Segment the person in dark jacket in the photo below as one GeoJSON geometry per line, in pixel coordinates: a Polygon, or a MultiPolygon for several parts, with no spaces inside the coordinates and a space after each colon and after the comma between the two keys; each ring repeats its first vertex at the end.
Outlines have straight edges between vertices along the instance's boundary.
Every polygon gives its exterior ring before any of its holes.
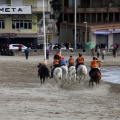
{"type": "Polygon", "coordinates": [[[26,47],[25,52],[26,59],[28,59],[29,53],[29,49],[27,48],[26,47]]]}

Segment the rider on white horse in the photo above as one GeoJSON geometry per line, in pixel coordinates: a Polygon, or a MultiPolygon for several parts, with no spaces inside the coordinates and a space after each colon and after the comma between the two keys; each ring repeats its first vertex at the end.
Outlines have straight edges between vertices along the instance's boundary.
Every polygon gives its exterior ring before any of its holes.
{"type": "Polygon", "coordinates": [[[68,68],[71,66],[74,66],[74,59],[71,55],[68,61],[68,65],[69,63],[68,68]]]}
{"type": "Polygon", "coordinates": [[[54,59],[53,64],[54,66],[51,70],[51,77],[49,78],[53,78],[53,72],[56,67],[60,67],[59,60],[58,59],[54,59]]]}
{"type": "Polygon", "coordinates": [[[66,60],[64,56],[61,56],[60,60],[60,64],[62,71],[62,75],[64,80],[67,80],[68,72],[68,68],[67,64],[68,60],[66,60]]]}
{"type": "Polygon", "coordinates": [[[77,71],[77,67],[80,65],[84,65],[84,59],[82,55],[83,54],[79,54],[79,56],[76,60],[77,64],[76,65],[76,73],[77,71]]]}
{"type": "Polygon", "coordinates": [[[59,59],[60,66],[66,65],[68,61],[66,60],[64,56],[61,56],[60,61],[59,59]]]}

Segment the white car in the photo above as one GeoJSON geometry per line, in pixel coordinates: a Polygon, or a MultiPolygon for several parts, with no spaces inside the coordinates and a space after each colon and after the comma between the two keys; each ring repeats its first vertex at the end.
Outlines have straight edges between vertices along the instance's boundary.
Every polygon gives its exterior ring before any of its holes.
{"type": "MultiPolygon", "coordinates": [[[[9,50],[19,50],[19,45],[21,44],[9,44],[9,50]]],[[[23,45],[22,46],[22,51],[24,51],[27,47],[23,45]]]]}
{"type": "MultiPolygon", "coordinates": [[[[51,49],[58,49],[58,46],[57,45],[53,45],[52,44],[51,49]]],[[[66,50],[66,47],[63,45],[61,45],[61,50],[66,50]]],[[[69,47],[69,50],[73,51],[73,48],[69,47]]]]}

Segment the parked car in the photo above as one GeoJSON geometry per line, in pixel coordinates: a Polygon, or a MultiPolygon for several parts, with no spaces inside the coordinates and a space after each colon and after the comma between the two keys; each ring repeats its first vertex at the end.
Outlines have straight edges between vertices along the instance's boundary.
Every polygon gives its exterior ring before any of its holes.
{"type": "MultiPolygon", "coordinates": [[[[42,43],[37,45],[37,49],[44,49],[44,44],[42,43]]],[[[46,43],[46,49],[48,46],[49,50],[52,45],[51,43],[50,43],[46,43]]]]}
{"type": "MultiPolygon", "coordinates": [[[[9,44],[9,50],[19,50],[19,46],[20,44],[9,44]]],[[[21,44],[22,45],[22,51],[26,49],[27,47],[21,44]]]]}
{"type": "MultiPolygon", "coordinates": [[[[56,45],[51,45],[51,49],[58,49],[65,50],[67,48],[63,45],[60,46],[56,45]],[[59,47],[60,47],[60,48],[59,49],[59,47]]],[[[73,48],[71,47],[69,47],[69,50],[73,51],[73,48]]]]}

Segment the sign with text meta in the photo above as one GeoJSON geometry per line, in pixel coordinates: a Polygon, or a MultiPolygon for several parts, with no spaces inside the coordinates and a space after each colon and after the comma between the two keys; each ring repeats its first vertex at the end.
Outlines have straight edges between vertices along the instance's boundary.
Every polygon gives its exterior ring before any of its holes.
{"type": "Polygon", "coordinates": [[[31,14],[32,13],[31,8],[31,6],[0,6],[0,14],[31,14]]]}

